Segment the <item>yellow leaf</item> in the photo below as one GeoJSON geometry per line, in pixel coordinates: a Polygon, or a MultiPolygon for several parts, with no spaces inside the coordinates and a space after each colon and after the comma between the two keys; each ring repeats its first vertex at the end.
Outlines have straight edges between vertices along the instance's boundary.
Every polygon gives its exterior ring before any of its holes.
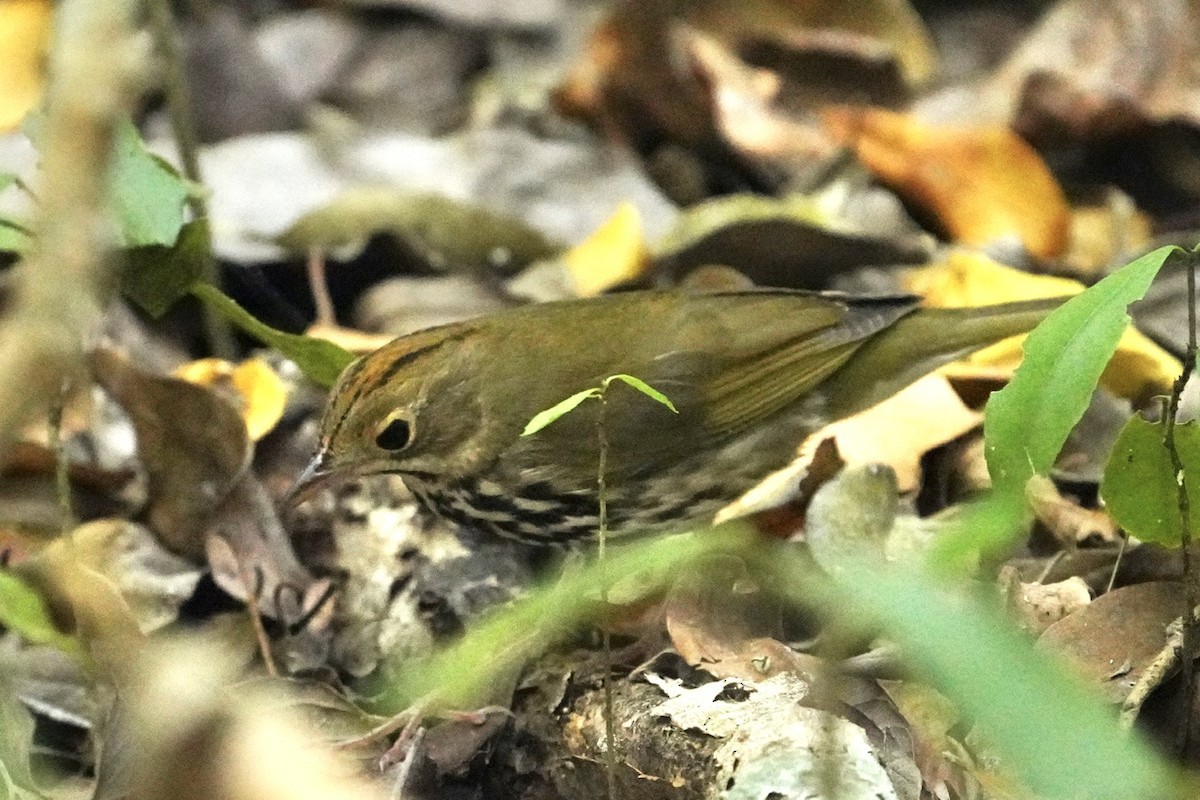
{"type": "Polygon", "coordinates": [[[258,359],[248,359],[236,365],[221,359],[207,358],[184,364],[174,371],[174,376],[199,385],[220,389],[232,390],[239,401],[239,410],[252,440],[257,441],[270,432],[282,416],[286,402],[287,390],[283,381],[266,362],[258,359]]]}
{"type": "Polygon", "coordinates": [[[921,458],[931,450],[955,439],[978,426],[982,420],[982,414],[967,407],[942,375],[927,375],[894,396],[860,413],[825,426],[805,439],[792,463],[768,476],[718,512],[714,520],[715,524],[779,506],[794,498],[802,481],[813,478],[813,463],[822,457],[820,449],[827,440],[834,439],[841,466],[860,466],[870,464],[886,464],[894,470],[900,493],[913,492],[921,486],[921,458]]]}
{"type": "Polygon", "coordinates": [[[50,29],[51,7],[47,0],[2,0],[0,4],[0,132],[12,130],[18,126],[28,112],[38,105],[42,97],[44,82],[43,62],[50,29]]]}
{"type": "Polygon", "coordinates": [[[822,116],[828,131],[852,147],[863,164],[910,202],[930,213],[953,242],[982,246],[1015,235],[1029,252],[1043,259],[1057,258],[1068,244],[1069,208],[1064,192],[1039,154],[1013,131],[1003,127],[955,127],[931,125],[913,116],[874,108],[837,107],[825,110],[822,116]]]}
{"type": "MultiPolygon", "coordinates": [[[[1085,288],[1077,281],[1053,276],[1033,275],[998,263],[979,253],[955,252],[941,262],[908,272],[902,282],[906,290],[922,296],[927,305],[947,307],[974,306],[1079,293],[1085,288]]],[[[1131,326],[1125,332],[1101,379],[1105,388],[1119,396],[1138,401],[1153,395],[1169,392],[1171,385],[1181,369],[1180,361],[1131,326]]],[[[942,371],[952,377],[972,377],[1010,374],[1020,361],[1022,336],[1009,339],[987,348],[942,371]]]]}
{"type": "Polygon", "coordinates": [[[638,278],[643,274],[649,263],[649,254],[642,231],[639,212],[631,202],[623,202],[614,214],[585,240],[565,254],[564,259],[577,296],[584,297],[595,296],[612,287],[638,278]]]}

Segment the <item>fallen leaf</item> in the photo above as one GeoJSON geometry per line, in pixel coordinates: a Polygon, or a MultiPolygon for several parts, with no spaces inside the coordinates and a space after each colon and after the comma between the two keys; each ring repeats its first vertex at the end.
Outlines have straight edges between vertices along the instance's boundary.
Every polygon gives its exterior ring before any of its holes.
{"type": "Polygon", "coordinates": [[[138,651],[146,639],[127,600],[113,580],[98,569],[93,560],[100,556],[105,547],[101,541],[106,535],[94,527],[77,540],[73,537],[59,539],[32,558],[14,567],[15,571],[40,590],[58,626],[80,640],[89,656],[94,659],[103,674],[118,676],[124,674],[130,655],[138,651]],[[76,553],[76,542],[82,546],[83,553],[76,553]]]}
{"type": "Polygon", "coordinates": [[[758,285],[800,288],[827,288],[833,276],[860,266],[922,263],[930,256],[932,244],[927,234],[915,232],[880,233],[869,225],[841,219],[822,198],[799,195],[774,198],[748,194],[737,194],[715,198],[692,206],[681,215],[670,232],[654,245],[656,273],[659,269],[679,278],[700,266],[716,264],[737,269],[758,285]]]}
{"type": "MultiPolygon", "coordinates": [[[[835,54],[854,65],[863,54],[896,62],[896,69],[909,84],[926,80],[936,65],[936,54],[919,15],[906,3],[893,0],[870,0],[849,6],[834,1],[787,3],[774,0],[708,0],[681,6],[660,0],[625,0],[614,5],[591,34],[586,49],[556,91],[554,101],[561,112],[590,121],[612,137],[629,141],[661,136],[700,149],[717,144],[708,87],[690,61],[686,40],[689,28],[711,37],[733,53],[744,49],[818,55],[835,54]]],[[[826,64],[812,79],[827,91],[842,92],[848,97],[858,91],[858,74],[848,69],[830,69],[826,64]]]]}
{"type": "Polygon", "coordinates": [[[966,406],[943,376],[927,375],[892,397],[863,412],[820,429],[802,443],[792,464],[768,476],[716,515],[717,523],[777,506],[797,497],[797,488],[808,473],[823,441],[834,439],[842,462],[848,467],[883,464],[895,470],[897,487],[902,494],[914,491],[920,486],[920,462],[925,453],[957,438],[981,424],[982,415],[966,406]]]}
{"type": "MultiPolygon", "coordinates": [[[[233,486],[210,523],[204,545],[214,581],[230,595],[249,604],[253,601],[263,613],[272,618],[294,623],[312,609],[328,590],[328,579],[317,579],[299,562],[273,502],[253,474],[244,474],[233,486]]],[[[320,619],[311,620],[307,630],[318,630],[326,625],[333,607],[326,605],[320,619]]]]}
{"type": "Polygon", "coordinates": [[[177,618],[179,608],[193,593],[202,576],[201,570],[193,564],[167,551],[147,529],[133,522],[119,519],[98,519],[83,524],[48,548],[46,554],[49,559],[68,559],[105,577],[120,594],[139,630],[147,634],[172,622],[177,618]]]}
{"type": "Polygon", "coordinates": [[[966,406],[944,378],[932,375],[924,377],[891,398],[864,412],[828,426],[820,436],[834,436],[843,459],[851,466],[873,463],[889,465],[896,473],[897,488],[903,494],[920,488],[920,461],[925,453],[948,442],[977,427],[982,422],[982,414],[966,406]]]}
{"type": "Polygon", "coordinates": [[[776,72],[748,64],[714,37],[688,28],[683,34],[693,61],[709,83],[713,119],[721,138],[744,158],[766,169],[772,169],[791,178],[792,183],[803,185],[803,178],[813,179],[840,150],[814,119],[781,107],[783,80],[776,72]]]}
{"type": "Polygon", "coordinates": [[[48,0],[8,0],[0,4],[0,132],[15,130],[27,114],[40,103],[45,82],[44,63],[51,25],[52,6],[48,0]]]}
{"type": "Polygon", "coordinates": [[[1200,54],[1200,11],[1188,0],[1144,0],[1133,5],[1115,0],[1061,0],[1054,4],[983,90],[988,103],[1002,106],[1015,128],[1041,138],[1048,134],[1060,138],[1065,134],[1083,140],[1108,139],[1144,125],[1146,121],[1166,122],[1181,119],[1200,124],[1197,100],[1200,90],[1194,65],[1200,54]]]}
{"type": "Polygon", "coordinates": [[[1070,245],[1062,260],[1065,267],[1080,277],[1099,279],[1110,268],[1128,260],[1135,254],[1152,249],[1152,222],[1146,214],[1137,208],[1129,197],[1114,190],[1106,204],[1073,207],[1071,211],[1070,234],[1070,245]]]}
{"type": "Polygon", "coordinates": [[[968,778],[966,771],[970,765],[964,763],[966,752],[964,745],[953,738],[951,732],[960,720],[960,713],[952,702],[927,685],[913,681],[881,680],[880,685],[909,725],[913,743],[913,757],[920,771],[925,790],[934,797],[958,797],[973,796],[964,791],[950,792],[950,786],[961,789],[968,778]]]}
{"type": "Polygon", "coordinates": [[[324,251],[347,246],[361,248],[372,234],[389,233],[402,239],[434,269],[476,270],[498,268],[508,271],[538,259],[553,256],[560,248],[531,227],[485,208],[435,194],[413,192],[395,188],[363,186],[347,190],[324,206],[302,216],[273,240],[290,253],[305,254],[314,249],[324,251]]]}
{"type": "Polygon", "coordinates": [[[783,636],[780,607],[774,598],[754,581],[745,562],[735,556],[714,556],[700,562],[676,580],[662,605],[667,631],[676,650],[688,664],[707,668],[716,662],[736,662],[739,667],[712,673],[718,677],[740,677],[747,680],[761,680],[773,672],[768,664],[753,665],[755,656],[747,654],[746,643],[765,637],[783,636]]]}
{"type": "Polygon", "coordinates": [[[232,685],[242,676],[241,654],[218,642],[195,636],[162,643],[131,661],[132,679],[124,688],[125,722],[108,765],[128,782],[130,788],[120,795],[139,798],[168,797],[190,800],[214,796],[236,800],[287,797],[303,800],[381,800],[388,795],[380,782],[367,780],[352,759],[328,745],[318,724],[281,700],[278,681],[270,691],[260,683],[238,689],[232,685]]]}
{"type": "Polygon", "coordinates": [[[135,427],[139,455],[148,475],[149,489],[148,519],[153,530],[172,551],[196,560],[204,558],[204,532],[235,483],[250,465],[251,445],[245,424],[232,404],[210,389],[180,379],[156,375],[139,369],[115,350],[103,349],[93,352],[90,363],[97,382],[123,407],[135,427]]]}
{"type": "Polygon", "coordinates": [[[1022,628],[1035,634],[1040,634],[1052,625],[1087,606],[1091,601],[1091,593],[1087,583],[1076,575],[1055,583],[1023,582],[1019,580],[1015,569],[1007,565],[1001,572],[999,583],[1006,597],[1008,607],[1016,616],[1022,628]]]}
{"type": "Polygon", "coordinates": [[[1167,641],[1167,625],[1183,614],[1186,607],[1185,593],[1180,582],[1160,581],[1118,588],[1099,597],[1083,608],[1049,627],[1038,639],[1038,647],[1065,655],[1076,667],[1080,674],[1112,703],[1123,702],[1144,671],[1154,660],[1167,641]]]}
{"type": "MultiPolygon", "coordinates": [[[[997,263],[983,254],[957,251],[935,264],[906,273],[901,280],[905,290],[921,295],[928,305],[943,307],[974,306],[1079,293],[1085,288],[1077,281],[1053,276],[1034,275],[997,263]]],[[[1101,377],[1101,384],[1115,395],[1138,402],[1156,394],[1167,393],[1181,369],[1180,362],[1133,327],[1125,331],[1115,354],[1101,377]]],[[[1020,361],[1022,337],[1014,337],[977,352],[962,361],[943,369],[942,373],[954,378],[969,378],[983,374],[991,377],[1010,375],[1020,361]]]]}
{"type": "Polygon", "coordinates": [[[693,71],[680,67],[683,54],[676,36],[681,23],[661,1],[640,2],[625,0],[614,4],[588,37],[581,54],[554,92],[552,100],[557,110],[567,116],[586,120],[615,140],[632,141],[655,134],[689,146],[714,142],[715,136],[705,88],[693,71]]]}
{"type": "Polygon", "coordinates": [[[1103,510],[1085,508],[1063,496],[1049,478],[1035,474],[1026,485],[1026,498],[1037,519],[1046,527],[1060,544],[1067,548],[1091,541],[1109,544],[1117,542],[1120,538],[1117,523],[1103,510]]]}
{"type": "Polygon", "coordinates": [[[237,404],[251,440],[258,441],[273,429],[282,416],[287,401],[287,385],[266,362],[259,359],[248,359],[236,365],[218,358],[207,358],[181,365],[173,372],[174,376],[195,384],[225,391],[237,404]]]}
{"type": "Polygon", "coordinates": [[[632,203],[623,202],[608,220],[585,240],[568,251],[563,259],[578,297],[596,296],[620,284],[634,281],[643,276],[649,265],[649,252],[643,235],[639,212],[632,203]]]}
{"type": "Polygon", "coordinates": [[[907,200],[931,213],[952,241],[981,247],[1015,236],[1030,254],[1050,261],[1063,253],[1068,243],[1069,209],[1064,193],[1038,153],[1013,132],[1001,127],[956,128],[930,125],[910,116],[880,109],[844,107],[824,111],[823,120],[832,133],[854,149],[862,163],[907,200]]]}

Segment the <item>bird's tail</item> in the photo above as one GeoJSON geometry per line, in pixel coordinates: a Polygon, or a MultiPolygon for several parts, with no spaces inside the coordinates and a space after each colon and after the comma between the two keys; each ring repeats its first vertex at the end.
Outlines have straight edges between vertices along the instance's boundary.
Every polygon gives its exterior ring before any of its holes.
{"type": "Polygon", "coordinates": [[[1027,333],[1068,298],[1059,297],[987,306],[964,308],[918,308],[866,342],[842,368],[828,379],[824,388],[829,391],[830,407],[864,409],[896,393],[926,374],[982,348],[1012,336],[1027,333]]]}

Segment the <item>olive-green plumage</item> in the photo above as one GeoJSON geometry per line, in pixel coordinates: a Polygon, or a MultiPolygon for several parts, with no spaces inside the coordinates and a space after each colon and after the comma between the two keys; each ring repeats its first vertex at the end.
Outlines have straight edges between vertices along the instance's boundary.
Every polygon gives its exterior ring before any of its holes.
{"type": "Polygon", "coordinates": [[[338,476],[398,472],[431,510],[453,520],[525,540],[552,543],[595,535],[598,403],[587,403],[530,438],[519,435],[533,415],[615,373],[632,374],[666,394],[679,410],[677,415],[622,384],[613,384],[607,412],[609,523],[612,534],[677,530],[701,523],[768,473],[788,463],[801,439],[824,425],[871,406],[941,365],[1006,337],[1028,331],[1059,303],[1053,300],[968,309],[924,309],[911,296],[867,299],[780,290],[703,293],[652,291],[529,306],[404,336],[350,365],[340,379],[322,425],[320,453],[299,484],[302,490],[338,476]]]}

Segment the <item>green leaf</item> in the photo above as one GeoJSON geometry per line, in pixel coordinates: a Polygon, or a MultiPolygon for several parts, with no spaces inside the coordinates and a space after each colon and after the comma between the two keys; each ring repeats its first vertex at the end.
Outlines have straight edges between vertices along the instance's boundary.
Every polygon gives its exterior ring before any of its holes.
{"type": "Polygon", "coordinates": [[[588,399],[600,397],[600,390],[596,388],[591,388],[574,394],[553,406],[538,413],[529,421],[522,432],[521,436],[529,436],[538,432],[573,410],[588,399]]]}
{"type": "Polygon", "coordinates": [[[1094,692],[1073,677],[1069,669],[1038,649],[1006,619],[993,596],[948,586],[922,569],[877,566],[864,556],[855,571],[836,583],[823,579],[794,552],[780,549],[763,567],[782,569],[780,584],[815,606],[835,610],[838,619],[877,626],[901,649],[907,669],[952,699],[1001,758],[1001,767],[1014,772],[1040,798],[1181,797],[1173,770],[1136,735],[1119,729],[1116,717],[1094,692]]]}
{"type": "Polygon", "coordinates": [[[1071,299],[1049,315],[1026,339],[1023,362],[1007,387],[993,395],[986,408],[985,433],[989,471],[996,489],[1021,491],[1030,476],[1049,472],[1070,432],[1087,408],[1094,390],[1130,319],[1126,310],[1129,304],[1141,298],[1167,258],[1180,248],[1164,246],[1138,259],[1071,299]]]}
{"type": "Polygon", "coordinates": [[[619,380],[623,382],[671,410],[674,414],[679,412],[667,396],[636,377],[625,374],[617,374],[609,377],[603,381],[603,385],[606,390],[613,380],[619,380]]]}
{"type": "Polygon", "coordinates": [[[0,623],[32,643],[49,645],[72,655],[80,656],[81,650],[77,640],[61,633],[52,621],[42,597],[31,587],[11,572],[0,570],[0,623]]]}
{"type": "Polygon", "coordinates": [[[0,251],[8,252],[23,253],[27,251],[32,243],[32,239],[27,228],[21,222],[0,216],[0,251]]]}
{"type": "Polygon", "coordinates": [[[190,292],[214,310],[247,333],[268,345],[277,349],[294,362],[309,379],[322,386],[332,386],[346,366],[354,360],[355,356],[332,342],[311,337],[283,332],[262,323],[230,298],[211,285],[199,283],[192,286],[190,292]]]}
{"type": "Polygon", "coordinates": [[[138,247],[152,245],[169,246],[175,242],[184,223],[185,205],[189,195],[189,185],[171,166],[147,149],[131,120],[124,119],[116,127],[113,158],[110,170],[111,200],[119,225],[122,244],[126,247],[138,247]]]}
{"type": "Polygon", "coordinates": [[[14,173],[4,171],[0,171],[0,194],[16,183],[18,176],[14,173]]]}
{"type": "Polygon", "coordinates": [[[604,587],[610,589],[619,582],[623,597],[631,585],[638,597],[652,594],[677,578],[684,563],[716,553],[746,553],[760,541],[744,523],[733,522],[701,535],[688,534],[664,537],[652,537],[614,547],[603,562],[594,560],[566,573],[516,603],[498,610],[472,628],[454,644],[425,660],[402,662],[394,682],[380,696],[381,710],[392,713],[421,698],[433,708],[455,709],[479,707],[480,703],[496,702],[488,697],[498,681],[497,676],[522,667],[530,657],[546,651],[549,642],[566,635],[597,613],[596,598],[604,587]]]}
{"type": "MultiPolygon", "coordinates": [[[[1122,527],[1138,539],[1171,547],[1181,546],[1182,528],[1175,473],[1164,443],[1165,424],[1152,422],[1136,415],[1126,424],[1115,443],[1104,473],[1100,491],[1109,512],[1122,527]]],[[[1175,444],[1187,479],[1187,490],[1190,506],[1190,523],[1193,531],[1200,530],[1200,423],[1190,422],[1175,426],[1175,444]]]]}
{"type": "Polygon", "coordinates": [[[625,374],[617,374],[605,378],[600,386],[584,390],[570,396],[551,407],[540,412],[531,419],[522,432],[521,436],[528,436],[538,432],[573,410],[588,399],[600,397],[613,381],[621,381],[668,408],[673,412],[679,413],[668,397],[636,377],[625,374]]]}
{"type": "Polygon", "coordinates": [[[209,228],[206,220],[196,220],[185,224],[173,246],[169,247],[154,245],[132,249],[127,252],[127,263],[122,278],[122,292],[153,317],[159,317],[179,300],[190,292],[193,286],[205,276],[211,249],[209,228]]]}
{"type": "Polygon", "coordinates": [[[1029,514],[1024,498],[1024,485],[1033,474],[1048,474],[1069,434],[1086,409],[1096,385],[1130,320],[1126,306],[1141,298],[1165,261],[1180,248],[1162,247],[1134,261],[1055,309],[1026,339],[1023,361],[1007,387],[991,396],[986,408],[984,429],[987,461],[994,491],[992,517],[1019,523],[1001,528],[984,525],[960,526],[953,534],[942,538],[933,552],[934,560],[943,563],[959,563],[968,558],[970,552],[1003,550],[1020,533],[1029,514]],[[996,504],[1010,506],[1007,510],[995,508],[996,504]]]}

